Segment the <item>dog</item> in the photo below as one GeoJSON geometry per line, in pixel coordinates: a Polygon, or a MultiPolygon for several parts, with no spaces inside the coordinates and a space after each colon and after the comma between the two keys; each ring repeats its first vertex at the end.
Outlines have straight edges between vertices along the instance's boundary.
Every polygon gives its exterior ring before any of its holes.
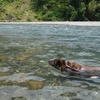
{"type": "Polygon", "coordinates": [[[59,58],[52,60],[48,61],[49,64],[57,69],[61,70],[63,72],[64,71],[68,73],[68,75],[75,76],[85,76],[89,77],[96,76],[100,76],[100,67],[88,66],[82,65],[84,64],[79,64],[74,62],[66,61],[60,58],[59,58]]]}

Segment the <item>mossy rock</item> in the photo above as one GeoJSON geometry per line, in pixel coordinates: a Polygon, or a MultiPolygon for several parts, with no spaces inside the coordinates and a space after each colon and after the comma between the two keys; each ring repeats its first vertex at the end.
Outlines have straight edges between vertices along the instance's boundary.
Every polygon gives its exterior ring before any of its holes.
{"type": "Polygon", "coordinates": [[[2,67],[2,64],[0,64],[0,67],[2,67]]]}
{"type": "Polygon", "coordinates": [[[72,93],[74,92],[67,92],[59,95],[63,96],[61,97],[70,97],[77,96],[78,93],[76,92],[72,93]]]}
{"type": "Polygon", "coordinates": [[[0,86],[4,85],[5,86],[11,86],[15,84],[11,81],[5,80],[4,81],[0,81],[0,86]]]}
{"type": "Polygon", "coordinates": [[[11,99],[9,100],[27,100],[27,98],[25,97],[11,97],[11,99]]]}
{"type": "Polygon", "coordinates": [[[3,76],[8,76],[10,74],[7,72],[0,72],[0,77],[3,76]]]}
{"type": "Polygon", "coordinates": [[[23,55],[25,56],[16,57],[16,60],[19,61],[23,61],[28,59],[29,57],[30,59],[30,55],[23,55]]]}
{"type": "Polygon", "coordinates": [[[39,81],[28,81],[28,88],[32,90],[35,90],[42,89],[44,85],[43,82],[39,81]]]}
{"type": "Polygon", "coordinates": [[[7,58],[5,55],[0,55],[0,60],[1,62],[5,62],[7,58]]]}
{"type": "Polygon", "coordinates": [[[3,81],[1,81],[0,84],[1,87],[3,85],[3,81]]]}
{"type": "Polygon", "coordinates": [[[28,87],[28,89],[33,90],[35,90],[42,89],[44,85],[44,83],[40,81],[33,80],[29,81],[31,80],[28,81],[19,83],[16,84],[23,87],[28,87]]]}

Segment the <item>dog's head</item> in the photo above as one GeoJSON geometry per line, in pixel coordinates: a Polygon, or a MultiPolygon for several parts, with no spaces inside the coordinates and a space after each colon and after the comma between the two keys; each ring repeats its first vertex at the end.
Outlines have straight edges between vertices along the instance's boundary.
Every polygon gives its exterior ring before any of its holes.
{"type": "Polygon", "coordinates": [[[65,70],[66,64],[65,60],[64,60],[60,58],[59,58],[57,59],[56,59],[48,61],[50,65],[56,68],[57,69],[61,70],[63,72],[65,70]]]}
{"type": "Polygon", "coordinates": [[[82,65],[72,62],[68,61],[67,62],[64,60],[60,58],[59,58],[57,59],[56,59],[48,61],[50,65],[56,68],[57,69],[61,70],[63,73],[63,71],[72,72],[74,73],[80,70],[82,66],[82,65]]]}

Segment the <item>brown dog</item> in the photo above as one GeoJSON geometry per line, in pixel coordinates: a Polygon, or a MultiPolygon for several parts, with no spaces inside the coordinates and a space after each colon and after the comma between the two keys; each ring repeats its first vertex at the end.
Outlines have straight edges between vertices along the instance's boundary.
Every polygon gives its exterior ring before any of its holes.
{"type": "Polygon", "coordinates": [[[56,59],[53,60],[49,61],[48,61],[50,65],[56,68],[57,69],[61,70],[62,72],[65,71],[70,75],[74,75],[85,76],[100,76],[100,67],[96,67],[90,66],[92,67],[88,66],[85,66],[81,64],[76,63],[74,62],[66,61],[60,58],[56,59]]]}

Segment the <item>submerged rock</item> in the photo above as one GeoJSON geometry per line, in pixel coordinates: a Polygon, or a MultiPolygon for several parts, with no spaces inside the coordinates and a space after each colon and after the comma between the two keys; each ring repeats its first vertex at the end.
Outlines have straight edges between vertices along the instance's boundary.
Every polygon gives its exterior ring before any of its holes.
{"type": "Polygon", "coordinates": [[[63,96],[61,97],[68,97],[77,96],[79,94],[77,92],[73,93],[75,92],[67,92],[59,95],[63,96]]]}
{"type": "Polygon", "coordinates": [[[2,64],[0,64],[0,67],[2,67],[2,64]]]}
{"type": "Polygon", "coordinates": [[[0,77],[3,76],[8,76],[10,74],[7,72],[0,72],[0,77]]]}
{"type": "Polygon", "coordinates": [[[0,60],[1,62],[5,62],[7,58],[5,55],[0,55],[0,60]]]}
{"type": "Polygon", "coordinates": [[[28,81],[19,83],[17,84],[24,87],[28,87],[28,89],[33,90],[35,90],[42,89],[44,85],[44,83],[40,81],[33,80],[29,81],[31,80],[28,81]]]}
{"type": "Polygon", "coordinates": [[[26,60],[31,56],[29,55],[23,55],[25,56],[16,57],[17,62],[18,61],[22,61],[26,60]]]}
{"type": "Polygon", "coordinates": [[[2,86],[4,84],[3,81],[0,81],[0,86],[2,86]]]}
{"type": "Polygon", "coordinates": [[[44,85],[43,82],[39,81],[28,81],[28,88],[33,90],[42,89],[44,85]]]}
{"type": "Polygon", "coordinates": [[[25,97],[13,97],[9,100],[27,100],[27,98],[25,97]]]}

